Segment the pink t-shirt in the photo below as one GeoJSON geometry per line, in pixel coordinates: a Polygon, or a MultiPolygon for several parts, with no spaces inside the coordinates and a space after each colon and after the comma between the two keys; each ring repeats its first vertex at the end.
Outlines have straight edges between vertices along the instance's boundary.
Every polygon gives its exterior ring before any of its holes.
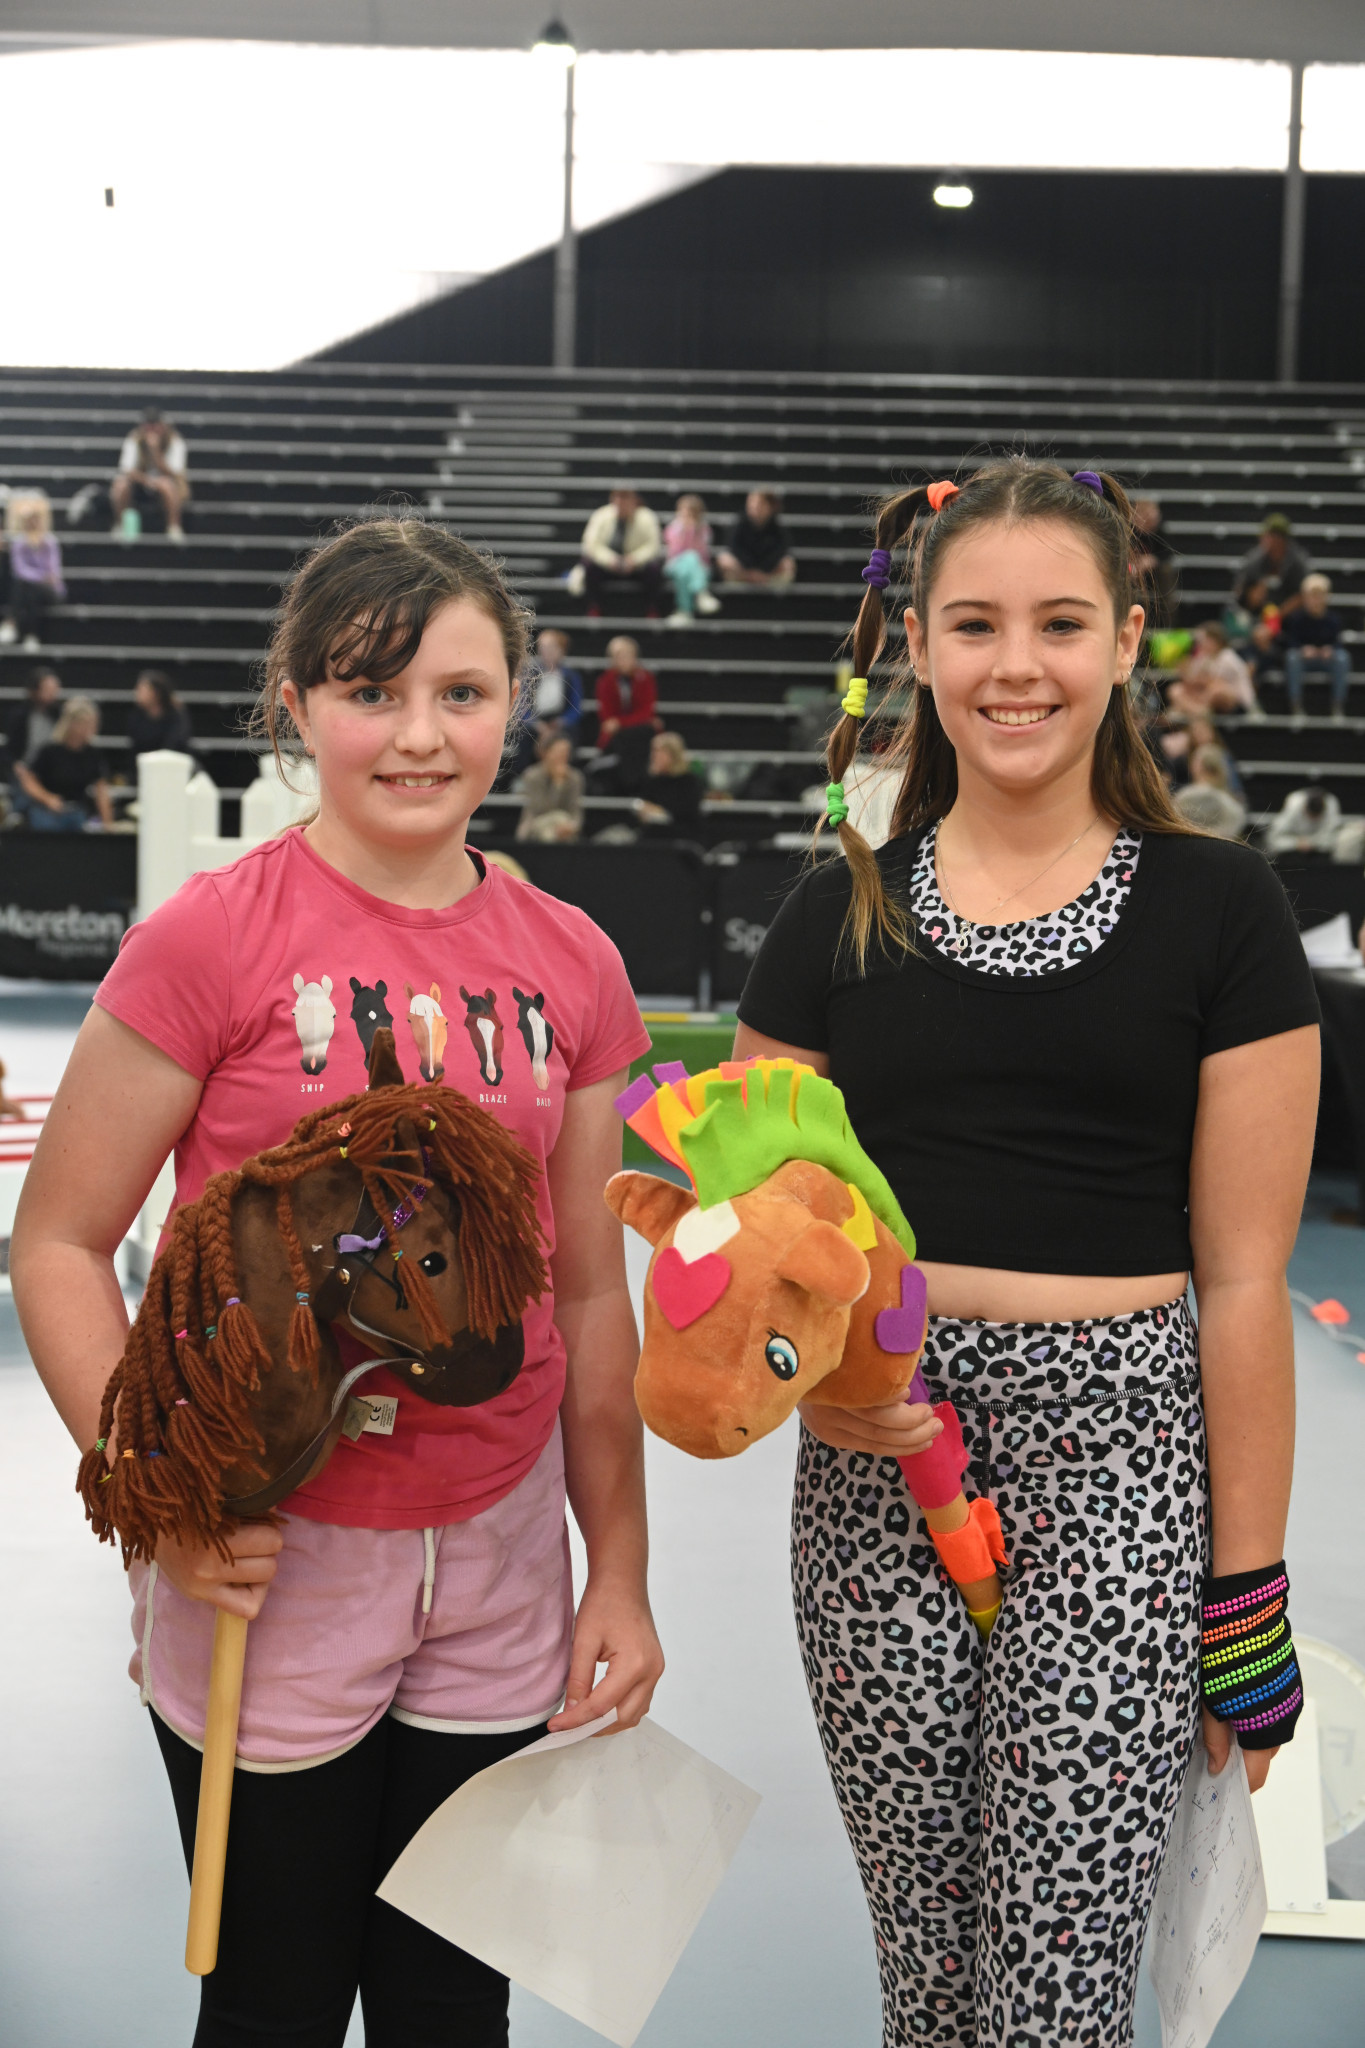
{"type": "MultiPolygon", "coordinates": [[[[365,1088],[367,1045],[375,1028],[391,1023],[406,1078],[414,1081],[433,1047],[445,1081],[494,1114],[544,1166],[560,1130],[565,1094],[615,1074],[649,1046],[619,953],[585,914],[490,865],[471,894],[445,910],[406,910],[369,895],[322,861],[294,828],[224,868],[194,876],[168,902],[129,930],[95,1001],[205,1083],[197,1113],[175,1148],[177,1203],[196,1200],[207,1177],[287,1139],[302,1114],[365,1088]]],[[[564,1387],[565,1355],[549,1292],[524,1317],[525,1363],[507,1392],[480,1406],[456,1409],[424,1401],[381,1366],[365,1379],[364,1391],[398,1398],[393,1434],[343,1439],[321,1474],[282,1504],[286,1512],[359,1528],[421,1528],[469,1519],[509,1493],[531,1468],[549,1440],[564,1387]]],[[[554,1247],[554,1221],[543,1177],[537,1203],[548,1252],[554,1247]]],[[[348,1356],[368,1355],[343,1337],[348,1356]]]]}

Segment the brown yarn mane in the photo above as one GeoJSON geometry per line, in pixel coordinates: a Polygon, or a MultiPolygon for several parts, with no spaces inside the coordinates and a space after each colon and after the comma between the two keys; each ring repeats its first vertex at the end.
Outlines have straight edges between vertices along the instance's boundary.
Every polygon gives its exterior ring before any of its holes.
{"type": "MultiPolygon", "coordinates": [[[[207,1180],[200,1198],[175,1212],[168,1241],[154,1264],[124,1352],[104,1391],[98,1435],[107,1442],[118,1422],[118,1454],[111,1469],[99,1447],[84,1453],[77,1486],[100,1541],[120,1541],[125,1562],[153,1556],[160,1537],[216,1542],[224,1551],[223,1473],[250,1451],[264,1480],[265,1443],[252,1419],[251,1397],[274,1362],[242,1292],[233,1249],[232,1210],[246,1185],[276,1188],[278,1223],[297,1292],[308,1293],[312,1284],[294,1223],[292,1190],[304,1177],[336,1161],[341,1144],[384,1226],[392,1230],[394,1209],[416,1182],[433,1179],[457,1202],[470,1325],[485,1340],[516,1320],[549,1285],[535,1205],[539,1168],[529,1152],[488,1113],[443,1084],[413,1083],[372,1088],[304,1116],[287,1142],[207,1180]],[[417,1128],[431,1164],[429,1175],[418,1152],[395,1149],[395,1125],[404,1118],[417,1128]]],[[[430,1345],[450,1344],[456,1334],[445,1328],[428,1278],[416,1259],[404,1262],[404,1288],[430,1345]]],[[[317,1323],[309,1306],[299,1302],[291,1316],[286,1364],[316,1381],[320,1355],[317,1323]]]]}

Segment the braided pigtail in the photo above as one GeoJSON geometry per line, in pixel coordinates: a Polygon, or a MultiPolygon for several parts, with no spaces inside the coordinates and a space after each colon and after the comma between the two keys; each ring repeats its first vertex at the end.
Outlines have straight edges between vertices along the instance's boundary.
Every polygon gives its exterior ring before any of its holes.
{"type": "Polygon", "coordinates": [[[829,735],[825,754],[830,788],[826,821],[835,827],[850,872],[851,898],[846,933],[856,968],[862,972],[873,936],[901,950],[910,946],[910,931],[903,908],[886,895],[877,855],[849,818],[843,791],[844,779],[857,757],[866,700],[866,681],[886,642],[886,620],[883,592],[891,580],[892,555],[909,538],[917,518],[929,509],[928,486],[916,486],[884,502],[877,517],[873,554],[864,575],[865,592],[850,640],[855,678],[844,701],[844,711],[829,735]]]}

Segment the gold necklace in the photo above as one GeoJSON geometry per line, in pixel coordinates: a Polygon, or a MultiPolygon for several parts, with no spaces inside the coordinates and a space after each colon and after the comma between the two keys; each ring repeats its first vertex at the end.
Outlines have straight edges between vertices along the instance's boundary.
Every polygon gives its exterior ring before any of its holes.
{"type": "Polygon", "coordinates": [[[997,913],[1005,906],[1045,877],[1100,821],[1097,813],[1082,831],[1050,861],[1039,873],[1007,895],[997,899],[989,920],[975,920],[967,917],[959,909],[952,894],[941,860],[941,830],[936,836],[935,846],[937,877],[949,907],[960,923],[974,928],[988,921],[994,926],[999,923],[997,913]]]}

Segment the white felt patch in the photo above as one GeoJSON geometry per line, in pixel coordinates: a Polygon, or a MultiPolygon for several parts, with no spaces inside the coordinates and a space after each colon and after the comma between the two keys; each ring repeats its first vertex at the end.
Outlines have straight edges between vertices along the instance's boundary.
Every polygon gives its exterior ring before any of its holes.
{"type": "Polygon", "coordinates": [[[724,1201],[706,1209],[692,1208],[681,1217],[675,1229],[674,1245],[685,1263],[691,1263],[717,1250],[740,1232],[740,1221],[731,1201],[724,1201]]]}

